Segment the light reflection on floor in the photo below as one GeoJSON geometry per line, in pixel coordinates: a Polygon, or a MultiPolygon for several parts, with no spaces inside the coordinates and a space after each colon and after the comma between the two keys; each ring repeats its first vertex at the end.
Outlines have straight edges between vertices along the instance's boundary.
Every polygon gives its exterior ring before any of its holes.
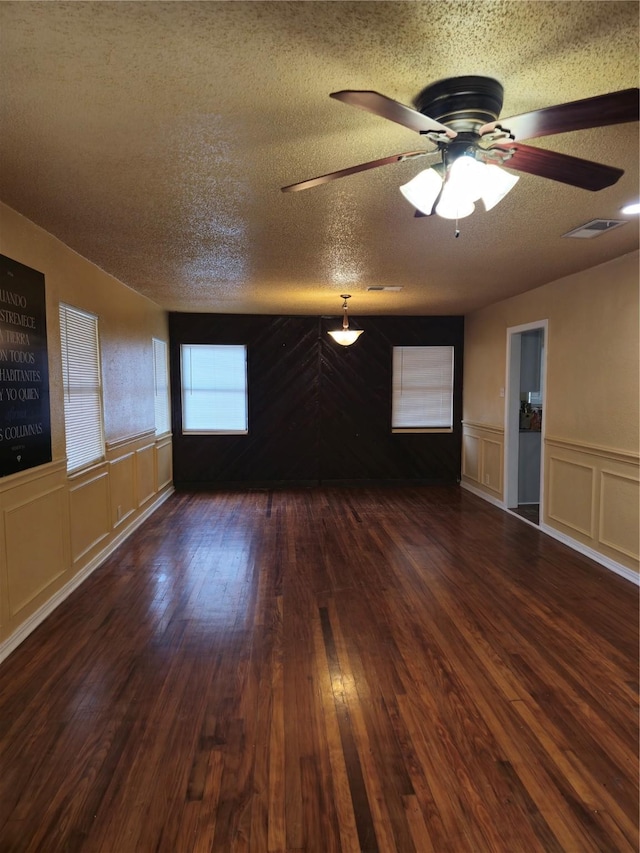
{"type": "Polygon", "coordinates": [[[193,550],[189,536],[182,536],[181,544],[174,548],[170,565],[166,560],[161,569],[152,576],[153,589],[149,601],[149,613],[157,622],[156,636],[163,633],[179,605],[181,619],[188,620],[191,629],[210,633],[241,626],[246,620],[246,610],[255,595],[254,587],[257,583],[254,541],[254,530],[227,529],[212,535],[210,542],[202,542],[202,533],[198,533],[198,546],[193,550]]]}

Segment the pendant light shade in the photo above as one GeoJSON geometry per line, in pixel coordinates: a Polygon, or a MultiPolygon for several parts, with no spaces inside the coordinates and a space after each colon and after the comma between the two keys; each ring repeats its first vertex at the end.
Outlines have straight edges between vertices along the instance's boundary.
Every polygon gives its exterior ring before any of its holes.
{"type": "Polygon", "coordinates": [[[343,346],[348,346],[353,344],[358,338],[362,334],[362,330],[350,330],[347,311],[347,300],[352,297],[344,294],[340,297],[344,300],[343,305],[343,320],[342,329],[328,332],[329,335],[339,344],[343,346]]]}

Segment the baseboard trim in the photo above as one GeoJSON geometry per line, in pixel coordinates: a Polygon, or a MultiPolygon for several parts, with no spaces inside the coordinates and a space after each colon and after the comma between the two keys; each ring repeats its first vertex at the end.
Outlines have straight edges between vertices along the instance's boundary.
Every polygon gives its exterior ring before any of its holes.
{"type": "Polygon", "coordinates": [[[174,490],[170,488],[157,497],[126,529],[122,531],[82,569],[15,630],[9,637],[0,643],[0,664],[92,573],[156,510],[172,495],[174,490]]]}
{"type": "Polygon", "coordinates": [[[460,484],[461,487],[486,501],[499,508],[505,510],[506,508],[503,501],[472,485],[465,481],[461,481],[460,484]]]}
{"type": "Polygon", "coordinates": [[[394,487],[455,485],[458,480],[446,479],[403,479],[339,479],[244,481],[219,481],[198,483],[174,481],[176,492],[235,490],[274,490],[292,488],[341,487],[394,487]]]}
{"type": "Polygon", "coordinates": [[[640,577],[637,573],[625,566],[559,531],[545,524],[541,524],[540,528],[543,532],[599,564],[629,581],[637,586],[640,586],[640,577]]]}
{"type": "Polygon", "coordinates": [[[543,523],[536,525],[508,509],[503,502],[489,495],[465,482],[460,482],[461,487],[502,510],[546,534],[567,546],[634,584],[640,587],[640,575],[627,567],[557,530],[543,523]]]}

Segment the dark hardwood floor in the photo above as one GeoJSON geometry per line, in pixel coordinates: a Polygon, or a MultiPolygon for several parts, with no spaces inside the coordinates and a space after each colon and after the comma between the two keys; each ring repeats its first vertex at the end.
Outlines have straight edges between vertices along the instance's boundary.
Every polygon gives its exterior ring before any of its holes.
{"type": "Polygon", "coordinates": [[[638,588],[561,545],[518,519],[455,487],[222,492],[177,495],[170,499],[0,666],[0,851],[151,853],[311,851],[397,851],[401,853],[526,853],[634,851],[638,850],[638,588]]]}
{"type": "Polygon", "coordinates": [[[513,511],[517,514],[529,521],[535,524],[539,524],[539,504],[522,504],[517,506],[513,511]]]}

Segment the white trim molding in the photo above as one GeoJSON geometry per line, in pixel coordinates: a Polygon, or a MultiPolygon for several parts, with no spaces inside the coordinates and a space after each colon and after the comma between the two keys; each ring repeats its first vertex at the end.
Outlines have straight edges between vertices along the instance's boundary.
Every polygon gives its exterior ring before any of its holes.
{"type": "Polygon", "coordinates": [[[503,501],[474,486],[467,482],[461,480],[460,486],[464,489],[485,500],[489,503],[503,510],[507,509],[505,506],[503,501]]]}
{"type": "Polygon", "coordinates": [[[564,534],[556,529],[545,524],[540,524],[539,529],[544,533],[557,540],[613,572],[621,576],[637,586],[640,586],[640,575],[636,572],[609,558],[597,551],[564,534]]]}

